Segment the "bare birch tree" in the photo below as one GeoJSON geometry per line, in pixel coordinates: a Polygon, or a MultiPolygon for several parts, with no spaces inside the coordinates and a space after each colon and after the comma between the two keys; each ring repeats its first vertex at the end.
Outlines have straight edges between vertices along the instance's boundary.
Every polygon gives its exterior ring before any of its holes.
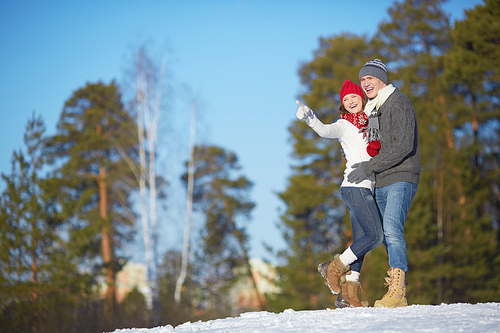
{"type": "Polygon", "coordinates": [[[182,260],[181,265],[181,271],[176,283],[174,298],[176,304],[179,304],[181,300],[181,291],[187,274],[187,270],[189,251],[189,244],[191,225],[192,208],[193,198],[194,174],[195,167],[194,166],[194,149],[196,130],[196,103],[193,101],[191,111],[190,139],[189,148],[188,177],[187,205],[186,222],[183,240],[182,260]]]}
{"type": "MultiPolygon", "coordinates": [[[[145,255],[147,270],[147,283],[151,293],[153,313],[158,314],[159,299],[157,281],[157,243],[156,239],[157,227],[157,200],[160,189],[156,166],[158,127],[161,111],[167,60],[165,54],[163,58],[159,72],[153,61],[143,45],[134,55],[134,89],[135,103],[137,110],[137,132],[139,144],[140,167],[136,175],[140,189],[141,217],[145,255]]],[[[155,323],[160,318],[154,318],[155,323]]]]}

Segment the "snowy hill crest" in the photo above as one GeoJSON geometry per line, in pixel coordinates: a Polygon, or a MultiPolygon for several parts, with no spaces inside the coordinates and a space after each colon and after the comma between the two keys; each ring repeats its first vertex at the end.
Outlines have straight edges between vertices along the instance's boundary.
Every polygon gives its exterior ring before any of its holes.
{"type": "Polygon", "coordinates": [[[407,307],[392,309],[384,308],[380,309],[370,308],[334,309],[303,311],[296,311],[289,309],[277,314],[263,311],[242,313],[239,317],[232,317],[204,322],[184,323],[174,328],[170,325],[147,329],[143,328],[117,329],[113,333],[143,333],[196,332],[210,333],[233,332],[319,332],[323,333],[340,331],[361,332],[500,332],[500,303],[489,303],[475,304],[457,303],[459,304],[423,305],[412,305],[407,307]]]}

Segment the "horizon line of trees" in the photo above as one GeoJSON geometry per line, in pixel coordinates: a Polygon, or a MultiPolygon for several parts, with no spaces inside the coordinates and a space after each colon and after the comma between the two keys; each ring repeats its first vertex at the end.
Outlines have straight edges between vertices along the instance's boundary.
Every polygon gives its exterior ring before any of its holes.
{"type": "MultiPolygon", "coordinates": [[[[28,121],[24,137],[25,150],[13,151],[10,174],[2,174],[3,191],[0,195],[0,330],[22,332],[101,332],[123,327],[148,327],[219,318],[235,314],[230,301],[230,288],[241,278],[251,278],[247,226],[255,205],[249,197],[253,183],[242,174],[237,155],[220,147],[202,144],[192,147],[193,161],[185,161],[181,195],[155,167],[161,146],[156,144],[156,127],[165,108],[161,101],[167,90],[163,84],[164,66],[157,66],[142,47],[134,56],[133,98],[125,105],[121,87],[115,83],[89,83],[73,92],[64,105],[54,136],[47,136],[43,118],[34,114],[28,121]],[[198,223],[197,234],[192,235],[189,255],[173,249],[165,253],[157,253],[156,207],[178,196],[186,197],[190,171],[192,175],[192,209],[198,223]],[[119,305],[116,301],[116,275],[127,261],[127,247],[142,229],[153,303],[149,305],[140,290],[133,290],[119,305]],[[179,275],[186,273],[179,291],[179,275]],[[105,284],[103,297],[101,281],[105,284]]],[[[500,300],[500,237],[498,224],[500,211],[500,2],[489,0],[466,12],[466,17],[452,26],[442,7],[444,0],[409,0],[394,3],[373,39],[346,33],[320,39],[312,61],[301,65],[298,72],[305,91],[300,96],[326,124],[336,119],[342,81],[355,78],[364,62],[379,57],[390,67],[389,80],[410,98],[417,112],[421,149],[421,181],[405,226],[409,258],[408,299],[411,304],[438,304],[444,302],[483,302],[500,300]]],[[[325,288],[315,266],[343,250],[352,239],[348,214],[338,194],[344,167],[338,142],[319,138],[301,122],[295,121],[289,127],[295,162],[287,189],[278,194],[286,208],[278,223],[288,248],[278,251],[268,247],[277,260],[277,293],[262,295],[254,279],[252,284],[259,306],[258,310],[279,312],[291,307],[295,310],[331,308],[335,299],[325,288]]],[[[388,263],[383,246],[369,253],[361,273],[361,283],[371,303],[384,294],[383,283],[388,263]]]]}

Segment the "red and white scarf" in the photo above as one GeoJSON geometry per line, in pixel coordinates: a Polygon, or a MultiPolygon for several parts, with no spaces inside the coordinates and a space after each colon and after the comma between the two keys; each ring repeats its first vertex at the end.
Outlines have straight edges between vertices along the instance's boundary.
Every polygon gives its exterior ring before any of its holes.
{"type": "Polygon", "coordinates": [[[350,122],[359,129],[361,129],[367,126],[368,124],[368,117],[364,112],[361,112],[357,113],[343,113],[341,114],[341,118],[346,120],[350,122]]]}
{"type": "MultiPolygon", "coordinates": [[[[341,114],[341,118],[346,120],[350,122],[359,129],[361,130],[366,128],[368,124],[368,117],[365,112],[361,112],[357,113],[351,113],[341,114]]],[[[377,155],[380,149],[380,141],[378,140],[368,142],[367,149],[368,154],[372,157],[377,155]]]]}

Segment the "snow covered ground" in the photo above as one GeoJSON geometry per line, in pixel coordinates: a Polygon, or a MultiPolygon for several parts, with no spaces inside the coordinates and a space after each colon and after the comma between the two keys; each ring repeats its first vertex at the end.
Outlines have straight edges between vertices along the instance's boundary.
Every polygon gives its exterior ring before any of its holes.
{"type": "Polygon", "coordinates": [[[473,304],[460,303],[456,304],[442,304],[437,306],[425,305],[412,305],[404,308],[386,309],[365,308],[345,309],[332,309],[308,311],[296,311],[289,309],[281,313],[259,312],[251,312],[243,313],[239,317],[220,319],[205,322],[185,323],[174,328],[170,325],[147,329],[136,328],[115,330],[114,333],[148,333],[191,332],[215,333],[230,332],[319,332],[323,333],[343,331],[354,332],[472,332],[500,332],[500,303],[491,303],[473,304]]]}

